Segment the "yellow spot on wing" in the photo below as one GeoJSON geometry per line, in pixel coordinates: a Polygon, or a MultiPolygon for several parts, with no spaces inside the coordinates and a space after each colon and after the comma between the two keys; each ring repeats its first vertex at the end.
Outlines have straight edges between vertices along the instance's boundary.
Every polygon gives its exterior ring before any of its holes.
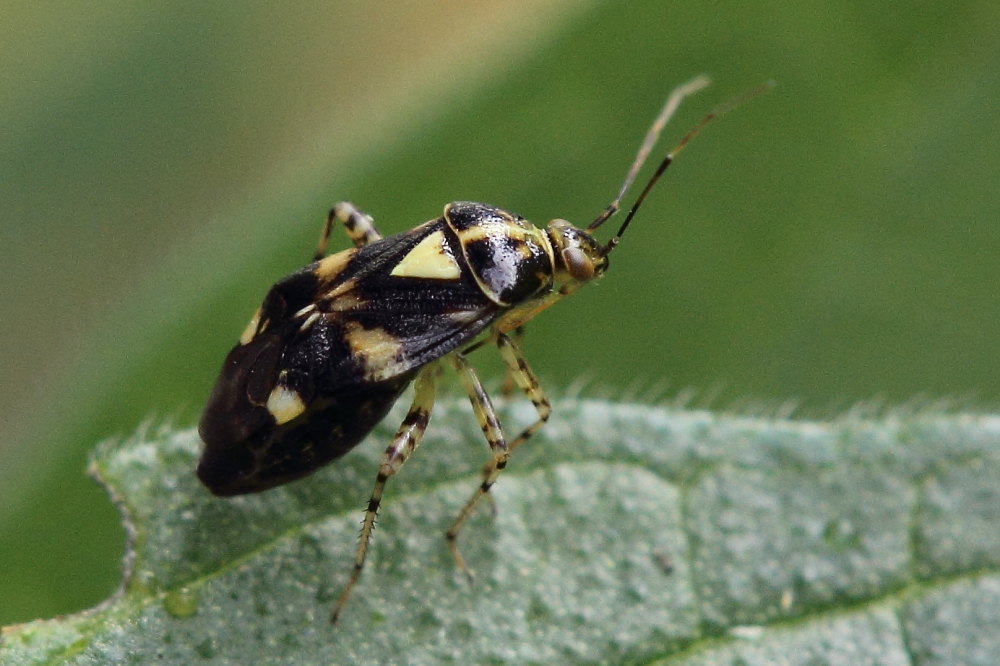
{"type": "Polygon", "coordinates": [[[356,249],[348,249],[321,259],[315,269],[315,273],[321,280],[330,281],[336,278],[343,270],[349,261],[356,253],[356,249]]]}
{"type": "Polygon", "coordinates": [[[325,312],[341,312],[361,309],[367,305],[368,301],[363,298],[355,291],[356,285],[355,281],[350,281],[323,296],[325,312]]]}
{"type": "Polygon", "coordinates": [[[305,406],[299,394],[285,386],[278,384],[271,392],[266,403],[266,407],[273,417],[278,425],[283,424],[297,417],[305,411],[305,406]]]}
{"type": "Polygon", "coordinates": [[[256,334],[259,322],[261,311],[259,307],[255,312],[250,321],[242,333],[239,339],[239,343],[242,345],[246,345],[253,339],[256,334]]]}
{"type": "Polygon", "coordinates": [[[457,280],[461,275],[459,265],[449,250],[442,231],[437,231],[430,234],[414,247],[395,267],[390,275],[396,277],[420,278],[450,280],[457,280]]]}
{"type": "Polygon", "coordinates": [[[409,369],[411,365],[405,354],[402,342],[381,328],[368,329],[355,322],[350,322],[345,327],[345,339],[349,345],[354,356],[363,362],[365,369],[365,378],[374,381],[391,378],[409,369]]]}

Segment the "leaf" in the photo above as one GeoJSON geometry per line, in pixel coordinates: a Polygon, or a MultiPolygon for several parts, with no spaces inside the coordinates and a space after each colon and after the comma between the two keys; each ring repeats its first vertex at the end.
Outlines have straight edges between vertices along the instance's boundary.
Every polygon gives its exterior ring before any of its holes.
{"type": "MultiPolygon", "coordinates": [[[[131,522],[133,570],[120,595],[88,613],[9,628],[4,632],[3,663],[202,663],[651,662],[670,664],[871,663],[999,663],[1000,639],[994,628],[1000,602],[1000,420],[990,416],[899,415],[878,421],[794,422],[598,402],[559,401],[558,413],[532,444],[521,449],[495,489],[498,514],[476,513],[459,542],[479,576],[471,587],[456,571],[440,536],[473,488],[484,456],[479,432],[463,400],[441,399],[423,450],[391,482],[365,576],[336,628],[328,624],[329,612],[350,567],[359,522],[383,442],[391,435],[393,418],[387,419],[366,445],[307,480],[257,495],[224,500],[210,496],[191,474],[200,446],[193,430],[148,432],[98,450],[92,467],[131,522]]],[[[530,407],[506,410],[510,424],[530,420],[530,407]]]]}

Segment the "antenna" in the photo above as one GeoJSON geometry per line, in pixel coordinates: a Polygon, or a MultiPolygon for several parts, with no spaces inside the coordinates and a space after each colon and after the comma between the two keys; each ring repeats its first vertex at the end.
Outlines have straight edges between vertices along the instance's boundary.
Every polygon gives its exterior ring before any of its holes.
{"type": "MultiPolygon", "coordinates": [[[[693,94],[708,85],[709,81],[706,76],[700,76],[680,86],[671,93],[659,115],[650,128],[616,197],[600,215],[587,227],[588,231],[597,228],[618,211],[621,200],[632,184],[655,144],[661,131],[674,113],[684,98],[693,94]]],[[[756,96],[767,91],[775,85],[773,81],[768,81],[743,93],[712,110],[680,140],[661,162],[630,209],[618,231],[603,248],[602,254],[606,256],[616,247],[629,224],[649,192],[673,160],[700,131],[713,120],[721,116],[756,96]]]]}

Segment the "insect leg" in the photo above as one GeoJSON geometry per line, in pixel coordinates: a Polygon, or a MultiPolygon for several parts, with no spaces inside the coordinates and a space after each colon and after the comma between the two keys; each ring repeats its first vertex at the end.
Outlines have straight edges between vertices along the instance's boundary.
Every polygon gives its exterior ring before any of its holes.
{"type": "MultiPolygon", "coordinates": [[[[509,398],[513,391],[516,383],[514,378],[512,366],[509,363],[501,388],[501,393],[505,398],[509,398]]],[[[525,326],[523,324],[513,329],[511,338],[519,350],[520,344],[524,336],[525,326]]]]}
{"type": "MultiPolygon", "coordinates": [[[[511,369],[508,367],[500,390],[502,395],[506,398],[512,393],[515,385],[515,381],[511,369]]],[[[489,337],[484,337],[461,351],[462,355],[467,356],[472,352],[477,350],[486,344],[495,341],[489,337]]],[[[523,324],[512,330],[512,337],[517,345],[523,338],[525,327],[523,324]]]]}
{"type": "Polygon", "coordinates": [[[325,256],[334,220],[339,221],[343,224],[348,235],[356,248],[381,239],[381,235],[377,230],[371,217],[360,211],[348,202],[339,202],[329,212],[321,232],[320,238],[312,260],[316,262],[325,256]]]}
{"type": "MultiPolygon", "coordinates": [[[[538,414],[538,419],[522,431],[508,446],[511,453],[544,426],[551,414],[551,404],[541,387],[534,373],[528,365],[515,340],[503,333],[498,333],[496,339],[497,345],[502,358],[507,366],[509,374],[533,404],[538,414]]],[[[514,334],[521,330],[517,329],[514,334]]]]}
{"type": "Polygon", "coordinates": [[[376,228],[372,217],[355,208],[353,204],[346,202],[340,202],[334,206],[333,213],[338,220],[344,225],[347,234],[356,247],[360,247],[379,240],[383,237],[376,228]]]}
{"type": "Polygon", "coordinates": [[[374,487],[365,513],[353,570],[347,583],[343,589],[331,616],[331,622],[335,624],[362,572],[385,485],[388,479],[399,470],[418,445],[428,424],[435,397],[435,363],[425,367],[415,379],[415,394],[411,405],[404,419],[387,449],[378,470],[374,487]]]}
{"type": "Polygon", "coordinates": [[[510,453],[503,435],[502,430],[491,401],[474,370],[462,354],[457,354],[452,357],[452,362],[466,389],[479,424],[493,453],[493,457],[483,469],[483,481],[462,509],[446,534],[448,545],[457,565],[471,581],[474,576],[457,548],[457,536],[462,526],[468,518],[481,498],[488,493],[494,482],[506,465],[510,453]]]}

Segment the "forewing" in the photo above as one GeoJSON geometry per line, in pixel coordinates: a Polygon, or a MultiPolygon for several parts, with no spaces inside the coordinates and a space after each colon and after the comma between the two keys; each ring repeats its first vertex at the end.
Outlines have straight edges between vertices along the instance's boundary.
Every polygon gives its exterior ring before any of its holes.
{"type": "Polygon", "coordinates": [[[254,492],[299,478],[343,454],[357,444],[385,414],[420,367],[468,343],[502,313],[500,308],[485,298],[464,263],[442,220],[435,220],[409,232],[324,258],[274,284],[238,345],[229,353],[199,425],[206,449],[198,469],[199,477],[215,494],[226,495],[254,492]]]}

